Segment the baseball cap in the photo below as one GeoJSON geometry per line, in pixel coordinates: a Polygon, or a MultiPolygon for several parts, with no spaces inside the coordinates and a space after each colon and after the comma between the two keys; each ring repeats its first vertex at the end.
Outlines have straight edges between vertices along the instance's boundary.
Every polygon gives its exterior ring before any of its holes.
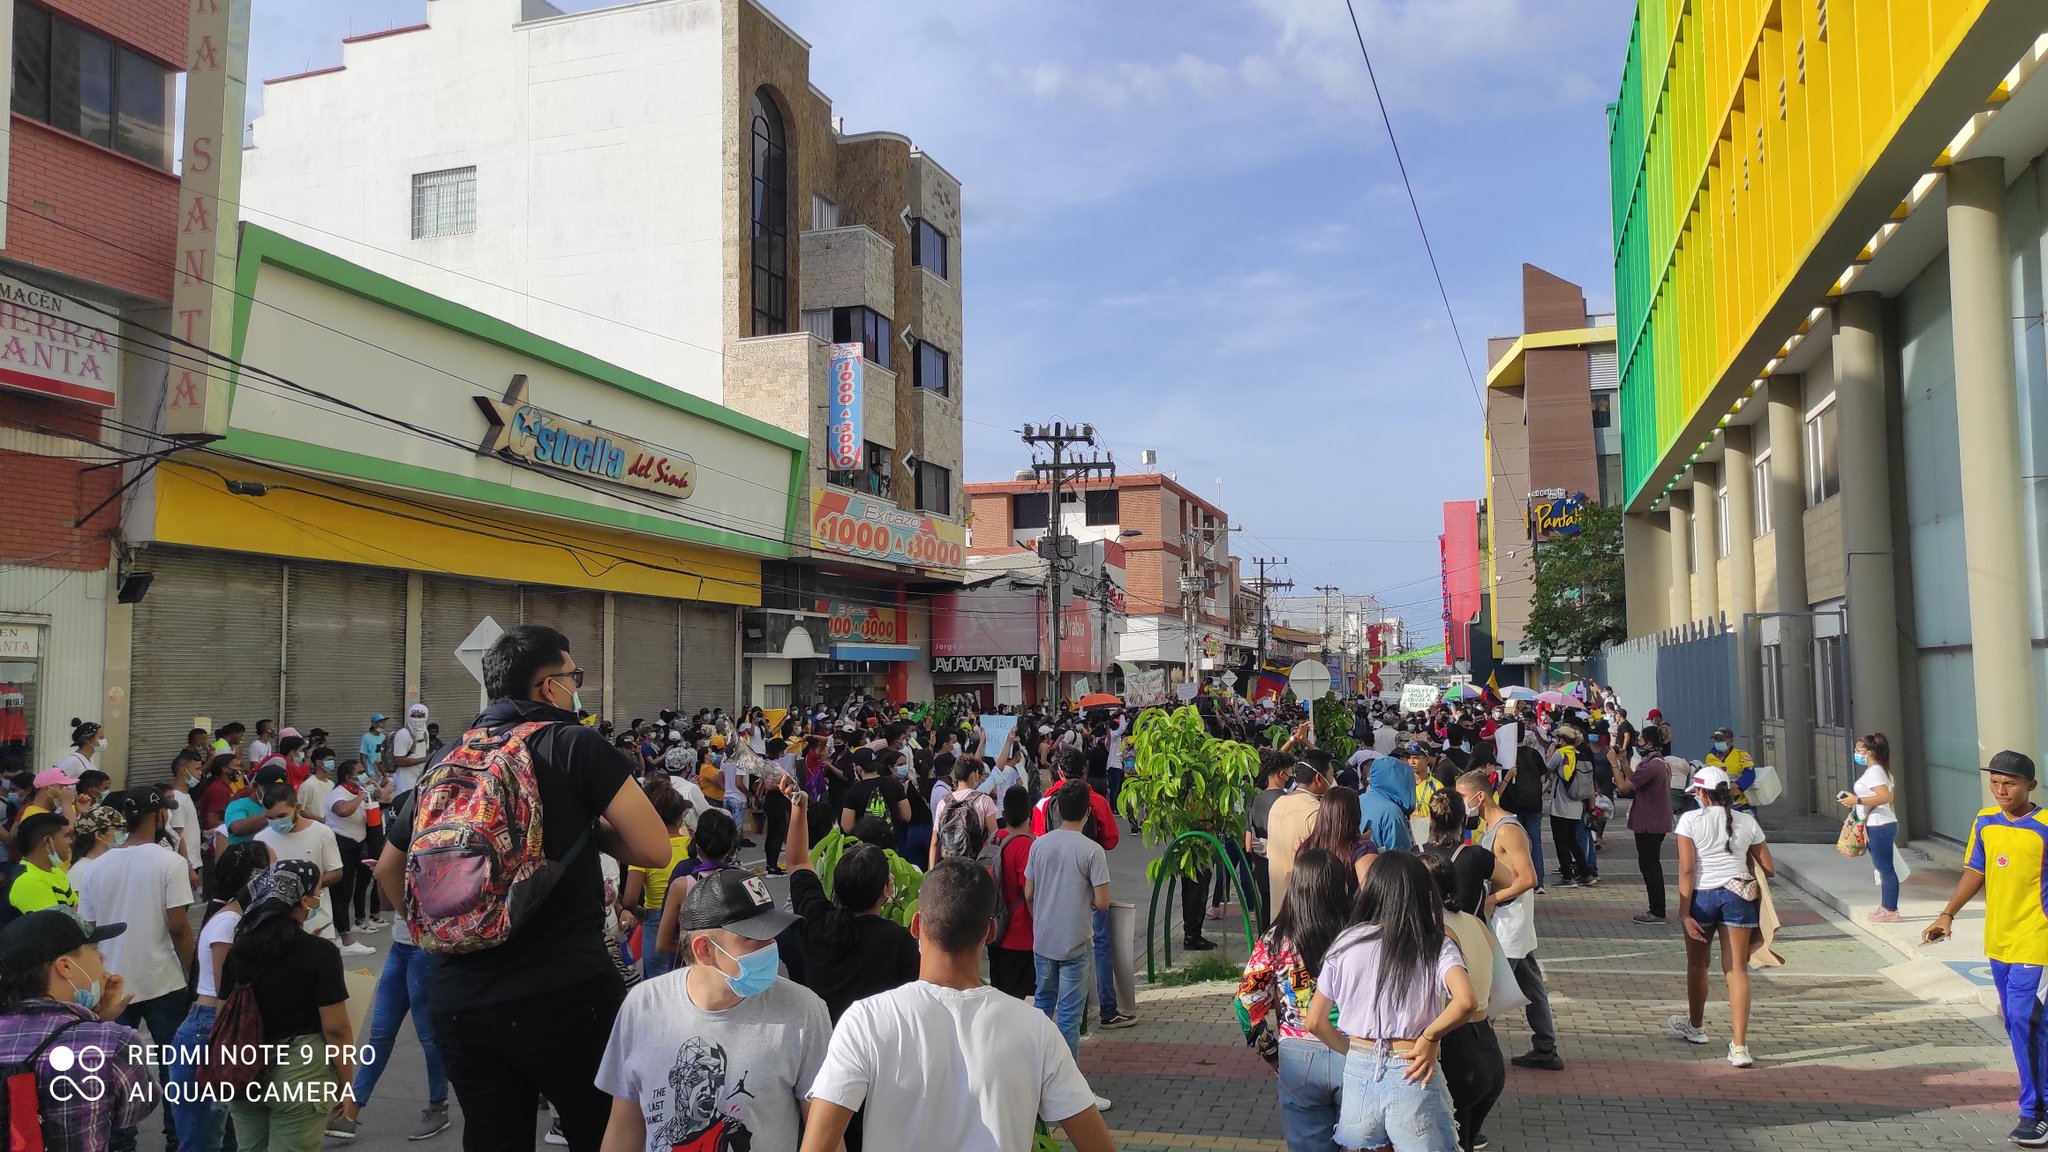
{"type": "Polygon", "coordinates": [[[2036,766],[2032,759],[2024,754],[2013,750],[2002,750],[1994,755],[1982,771],[2026,780],[2030,782],[2036,781],[2036,766]]]}
{"type": "Polygon", "coordinates": [[[23,915],[0,932],[0,967],[17,972],[40,967],[89,944],[97,944],[121,935],[127,927],[124,923],[93,924],[84,920],[68,907],[54,907],[23,915]]]}
{"type": "Polygon", "coordinates": [[[253,777],[253,785],[259,789],[273,783],[282,784],[288,784],[289,780],[286,769],[280,764],[271,764],[257,770],[253,777]]]}
{"type": "Polygon", "coordinates": [[[120,830],[125,828],[124,813],[109,804],[102,804],[89,809],[78,817],[74,825],[75,834],[89,839],[107,830],[120,830]]]}
{"type": "Polygon", "coordinates": [[[55,786],[73,787],[78,783],[77,778],[63,771],[62,767],[52,767],[44,770],[35,776],[32,786],[37,789],[55,786]]]}
{"type": "Polygon", "coordinates": [[[1646,718],[1649,722],[1656,723],[1661,722],[1664,717],[1660,709],[1653,708],[1647,713],[1646,718]]]}
{"type": "Polygon", "coordinates": [[[772,894],[760,878],[728,869],[704,875],[690,893],[682,909],[682,928],[686,930],[723,929],[752,940],[761,941],[771,940],[800,919],[794,913],[776,907],[772,894]]]}
{"type": "Polygon", "coordinates": [[[369,718],[369,723],[373,724],[380,723],[386,719],[385,713],[377,712],[373,712],[369,718]]]}
{"type": "Polygon", "coordinates": [[[166,810],[168,806],[160,787],[152,785],[115,792],[106,797],[103,805],[117,811],[125,818],[131,821],[149,813],[166,810]]]}
{"type": "Polygon", "coordinates": [[[291,737],[299,737],[303,738],[299,730],[294,727],[288,726],[279,730],[278,735],[280,739],[291,737]]]}
{"type": "Polygon", "coordinates": [[[1689,787],[1709,792],[1731,784],[1730,777],[1726,771],[1718,767],[1702,766],[1694,772],[1689,787]]]}

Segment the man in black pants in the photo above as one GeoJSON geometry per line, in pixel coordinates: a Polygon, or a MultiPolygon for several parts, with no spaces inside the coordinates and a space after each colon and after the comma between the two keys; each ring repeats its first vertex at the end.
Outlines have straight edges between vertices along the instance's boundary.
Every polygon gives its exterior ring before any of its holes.
{"type": "Polygon", "coordinates": [[[771,875],[785,875],[780,859],[787,839],[792,805],[790,799],[779,787],[780,779],[795,775],[787,752],[787,743],[779,738],[768,740],[765,747],[766,759],[773,767],[762,776],[761,803],[763,817],[766,872],[771,875]]]}
{"type": "MultiPolygon", "coordinates": [[[[483,657],[484,680],[492,702],[470,727],[498,733],[529,721],[546,725],[528,737],[538,789],[547,859],[562,865],[559,879],[510,936],[476,952],[438,956],[434,965],[435,1037],[464,1115],[464,1147],[473,1152],[532,1147],[536,1113],[542,1095],[555,1107],[568,1146],[578,1152],[598,1152],[612,1103],[594,1081],[625,991],[603,940],[605,903],[598,852],[647,869],[666,866],[670,853],[666,827],[633,778],[633,765],[597,731],[577,723],[574,693],[583,678],[562,633],[542,625],[522,625],[503,634],[483,657]]],[[[394,907],[403,907],[405,869],[415,815],[410,804],[390,821],[388,842],[376,866],[377,882],[394,907]]]]}
{"type": "Polygon", "coordinates": [[[1617,760],[1611,773],[1618,794],[1634,797],[1627,823],[1634,837],[1647,896],[1647,910],[1632,918],[1638,924],[1664,924],[1667,916],[1664,868],[1661,853],[1664,841],[1675,825],[1671,806],[1668,802],[1671,779],[1667,730],[1657,725],[1647,725],[1635,739],[1643,757],[1632,771],[1617,760]]]}

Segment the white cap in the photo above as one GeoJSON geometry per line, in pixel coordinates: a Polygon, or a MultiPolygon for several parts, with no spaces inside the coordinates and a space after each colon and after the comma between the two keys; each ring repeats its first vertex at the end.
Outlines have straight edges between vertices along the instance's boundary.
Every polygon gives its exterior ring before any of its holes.
{"type": "Polygon", "coordinates": [[[1690,788],[1708,792],[1731,784],[1731,779],[1724,769],[1714,766],[1697,766],[1690,783],[1690,788]]]}

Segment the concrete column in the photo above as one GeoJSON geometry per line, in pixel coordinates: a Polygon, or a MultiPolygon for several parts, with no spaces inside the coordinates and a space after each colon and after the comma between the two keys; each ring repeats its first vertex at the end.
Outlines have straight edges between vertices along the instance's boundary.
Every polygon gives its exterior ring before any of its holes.
{"type": "Polygon", "coordinates": [[[1759,748],[1760,682],[1755,622],[1747,616],[1757,610],[1755,570],[1755,528],[1753,478],[1753,430],[1747,426],[1731,426],[1722,431],[1724,451],[1721,467],[1727,494],[1727,533],[1729,544],[1730,587],[1728,601],[1723,607],[1731,626],[1738,634],[1737,697],[1739,713],[1730,723],[1741,734],[1745,748],[1759,748]]]}
{"type": "Polygon", "coordinates": [[[1694,615],[1689,572],[1689,549],[1692,535],[1690,494],[1675,489],[1666,496],[1668,523],[1669,612],[1671,625],[1675,626],[1692,620],[1694,615]]]}
{"type": "Polygon", "coordinates": [[[1766,399],[1771,457],[1768,471],[1776,573],[1777,601],[1781,615],[1776,618],[1778,639],[1784,666],[1781,689],[1783,740],[1758,756],[1779,766],[1792,812],[1818,812],[1812,764],[1811,736],[1814,726],[1814,698],[1811,618],[1802,614],[1808,607],[1804,529],[1804,409],[1801,379],[1795,376],[1770,377],[1761,396],[1766,399]]]}
{"type": "Polygon", "coordinates": [[[422,572],[408,572],[407,581],[405,616],[404,691],[407,704],[420,700],[422,687],[423,605],[424,596],[422,572]]]}
{"type": "Polygon", "coordinates": [[[615,704],[616,670],[615,654],[616,624],[615,599],[613,593],[608,591],[603,594],[602,607],[602,637],[603,687],[601,692],[603,716],[614,717],[618,715],[615,704]]]}
{"type": "Polygon", "coordinates": [[[2035,699],[2025,550],[2028,537],[2023,511],[2011,297],[2001,223],[2005,191],[2003,159],[1990,156],[1954,164],[1949,171],[1947,212],[1962,499],[1967,515],[1964,528],[1980,763],[2000,749],[2028,750],[2033,744],[2035,699]]]}
{"type": "Polygon", "coordinates": [[[1718,504],[1719,469],[1713,464],[1699,463],[1692,466],[1693,547],[1698,576],[1694,615],[1699,619],[1716,620],[1720,614],[1718,579],[1718,504]]]}
{"type": "Polygon", "coordinates": [[[1670,553],[1668,517],[1657,513],[1626,513],[1623,518],[1623,529],[1628,635],[1634,637],[1656,633],[1676,622],[1669,620],[1670,553]]]}
{"type": "Polygon", "coordinates": [[[1842,530],[1846,560],[1845,598],[1851,737],[1878,730],[1894,741],[1902,740],[1903,708],[1900,682],[1899,627],[1892,520],[1891,468],[1882,300],[1876,293],[1854,293],[1837,300],[1832,344],[1841,484],[1842,530]]]}

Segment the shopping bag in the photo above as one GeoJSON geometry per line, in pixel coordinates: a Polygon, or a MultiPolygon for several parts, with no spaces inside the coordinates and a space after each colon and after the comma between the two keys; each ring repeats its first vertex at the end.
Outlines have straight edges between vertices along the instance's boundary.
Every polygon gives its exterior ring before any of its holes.
{"type": "Polygon", "coordinates": [[[1530,1003],[1529,997],[1523,991],[1512,969],[1511,963],[1500,941],[1489,926],[1486,931],[1492,950],[1492,985],[1485,1003],[1489,1018],[1496,1018],[1522,1009],[1530,1003]]]}
{"type": "Polygon", "coordinates": [[[1836,843],[1837,850],[1844,856],[1853,858],[1864,855],[1868,850],[1868,835],[1865,820],[1859,812],[1853,810],[1843,821],[1836,843]]]}
{"type": "Polygon", "coordinates": [[[1768,805],[1774,803],[1782,794],[1783,789],[1781,776],[1776,768],[1770,765],[1759,765],[1754,768],[1754,781],[1744,792],[1752,805],[1768,805]]]}

